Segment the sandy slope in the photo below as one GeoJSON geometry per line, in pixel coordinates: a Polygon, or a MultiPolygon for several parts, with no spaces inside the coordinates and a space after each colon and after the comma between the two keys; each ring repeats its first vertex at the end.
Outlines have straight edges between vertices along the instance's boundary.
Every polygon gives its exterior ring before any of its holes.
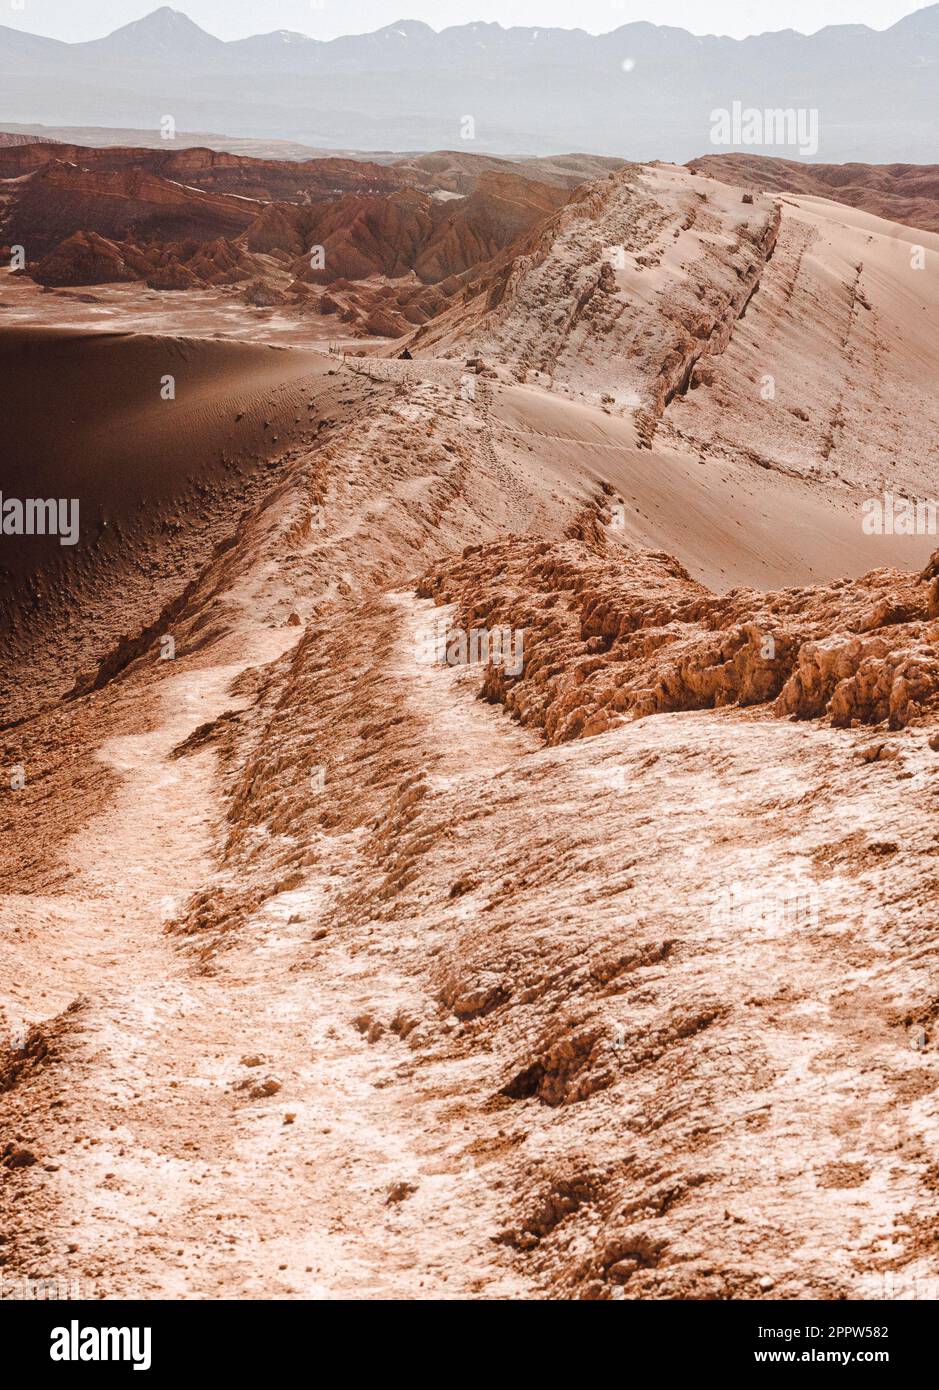
{"type": "MultiPolygon", "coordinates": [[[[788,212],[754,298],[712,360],[731,406],[718,416],[706,385],[666,404],[652,388],[638,413],[590,400],[600,353],[581,382],[562,335],[553,389],[507,358],[466,392],[464,360],[323,364],[333,427],[291,447],[269,485],[222,518],[183,598],[152,633],[150,604],[128,598],[132,640],[82,695],[5,732],[0,762],[25,768],[26,787],[0,794],[5,896],[0,993],[8,1045],[0,1054],[0,1214],[7,1274],[78,1278],[92,1295],[563,1298],[872,1296],[936,1277],[935,805],[937,790],[934,578],[913,578],[935,545],[923,536],[875,550],[851,517],[870,458],[838,477],[775,456],[783,445],[741,386],[755,338],[783,376],[792,332],[816,355],[819,399],[837,388],[826,308],[847,296],[856,237],[883,236],[816,205],[788,212]],[[714,709],[735,670],[748,613],[764,603],[796,632],[778,658],[794,664],[823,649],[844,679],[905,692],[902,721],[835,728],[824,707],[795,723],[768,702],[714,709]],[[531,628],[522,725],[510,719],[511,693],[480,669],[427,666],[425,633],[466,613],[500,615],[531,628]],[[644,662],[667,685],[669,645],[679,639],[699,704],[645,717],[626,700],[600,734],[574,727],[553,747],[536,702],[583,704],[644,662]],[[816,228],[804,291],[829,294],[821,324],[784,303],[796,238],[816,228]],[[783,592],[710,598],[694,581],[783,592]],[[175,637],[176,662],[158,661],[159,635],[175,637]],[[797,588],[841,573],[830,591],[797,588]],[[875,562],[900,568],[855,582],[875,562]],[[758,464],[747,431],[767,446],[758,464]]],[[[917,392],[913,345],[853,357],[871,389],[917,392]]],[[[904,281],[883,249],[868,311],[884,323],[904,281]]],[[[671,329],[648,339],[627,370],[644,390],[671,329]]],[[[671,174],[656,237],[692,194],[671,174]]],[[[244,390],[230,358],[211,388],[244,390]]],[[[653,303],[667,303],[664,272],[642,313],[653,303]]],[[[860,428],[860,385],[845,415],[860,428]]],[[[679,296],[674,332],[691,334],[679,296]]],[[[898,395],[896,425],[914,437],[898,395]]],[[[724,325],[726,294],[709,307],[724,325]]]]}
{"type": "Polygon", "coordinates": [[[578,396],[635,419],[647,444],[675,438],[704,459],[734,458],[832,484],[880,491],[885,483],[912,496],[939,492],[935,448],[939,327],[938,240],[935,233],[917,231],[820,198],[784,196],[780,203],[758,192],[752,204],[742,204],[740,190],[671,166],[655,166],[587,187],[524,247],[500,285],[420,330],[412,346],[428,356],[478,350],[498,364],[503,374],[578,396]]]}
{"type": "MultiPolygon", "coordinates": [[[[311,936],[315,938],[333,883],[327,872],[270,901],[241,949],[228,953],[209,975],[195,972],[162,932],[165,924],[208,871],[215,808],[211,755],[171,762],[170,752],[200,724],[231,707],[227,692],[238,666],[207,667],[165,682],[151,732],[110,739],[96,755],[120,776],[120,789],[108,812],[63,849],[74,870],[68,896],[9,904],[20,951],[35,943],[45,963],[6,1011],[19,1032],[21,993],[62,1011],[78,996],[88,999],[79,1009],[61,1079],[68,1078],[67,1112],[59,1120],[71,1143],[55,1172],[55,1207],[48,1213],[57,1243],[78,1228],[81,1268],[74,1276],[88,1293],[121,1297],[519,1295],[527,1288],[495,1249],[487,1261],[487,1190],[455,1152],[443,1122],[431,1134],[409,1091],[387,1086],[384,1071],[394,1072],[395,1057],[370,1049],[351,1025],[349,1007],[372,1008],[378,993],[386,1004],[414,996],[391,959],[364,969],[351,952],[333,953],[329,971],[311,971],[311,936]],[[424,1180],[420,1197],[403,1209],[412,1182],[424,1180]]],[[[269,658],[294,639],[287,629],[244,651],[246,662],[269,658]]]]}
{"type": "Polygon", "coordinates": [[[40,686],[40,698],[69,691],[79,670],[92,669],[119,637],[150,624],[197,573],[214,547],[231,534],[245,508],[265,492],[283,469],[288,446],[306,447],[358,403],[363,391],[354,376],[338,391],[337,365],[322,354],[180,337],[37,328],[0,330],[0,364],[8,389],[4,421],[3,491],[7,497],[79,499],[80,543],[65,548],[46,536],[3,536],[0,606],[6,656],[19,659],[21,678],[15,686],[0,678],[0,704],[6,717],[22,712],[40,686]]]}
{"type": "Polygon", "coordinates": [[[673,424],[707,452],[722,457],[746,450],[776,466],[838,484],[859,485],[876,494],[886,485],[907,496],[939,495],[939,460],[934,443],[939,409],[935,387],[939,363],[939,235],[907,228],[822,199],[785,197],[778,246],[744,320],[740,323],[726,352],[712,362],[709,382],[690,392],[675,409],[673,424]],[[764,399],[764,378],[772,378],[772,399],[764,399]],[[926,256],[923,268],[913,252],[918,246],[926,256]]]}
{"type": "MultiPolygon", "coordinates": [[[[607,486],[618,509],[610,538],[653,547],[678,556],[694,576],[718,592],[741,583],[770,588],[792,583],[812,582],[886,565],[921,566],[935,547],[935,537],[865,536],[860,526],[863,502],[871,493],[864,488],[811,482],[778,469],[755,468],[739,448],[725,458],[666,430],[659,433],[653,453],[640,447],[639,435],[631,420],[602,412],[577,400],[527,387],[504,386],[492,393],[492,423],[565,471],[607,486]]],[[[676,406],[675,418],[684,424],[685,414],[676,406]]]]}

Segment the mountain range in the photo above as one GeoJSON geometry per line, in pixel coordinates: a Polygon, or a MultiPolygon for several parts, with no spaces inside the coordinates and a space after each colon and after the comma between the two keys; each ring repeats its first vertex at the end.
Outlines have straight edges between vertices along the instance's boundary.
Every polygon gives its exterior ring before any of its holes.
{"type": "Polygon", "coordinates": [[[403,20],[373,32],[324,42],[283,30],[226,43],[206,32],[181,12],[165,7],[98,40],[69,44],[0,25],[0,121],[154,128],[170,115],[178,130],[220,130],[231,136],[300,141],[318,148],[428,150],[465,143],[469,150],[506,155],[542,155],[575,149],[633,159],[685,160],[740,147],[751,153],[798,157],[800,151],[771,142],[713,146],[713,113],[718,110],[800,108],[818,112],[818,149],[801,152],[822,161],[934,161],[936,94],[939,65],[939,3],[917,11],[881,33],[862,25],[830,26],[809,37],[789,30],[737,40],[638,22],[598,36],[576,29],[509,27],[479,22],[436,31],[423,22],[403,20]]]}

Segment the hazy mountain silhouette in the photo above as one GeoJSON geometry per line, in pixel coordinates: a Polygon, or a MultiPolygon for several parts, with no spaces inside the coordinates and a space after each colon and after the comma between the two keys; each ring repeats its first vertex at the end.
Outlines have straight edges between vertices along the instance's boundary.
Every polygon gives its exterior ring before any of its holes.
{"type": "Polygon", "coordinates": [[[809,37],[790,30],[737,40],[637,22],[597,37],[580,30],[540,29],[473,23],[436,32],[425,23],[403,20],[372,33],[323,42],[283,30],[225,43],[167,6],[92,43],[67,44],[0,26],[0,121],[158,128],[162,116],[173,115],[179,129],[215,129],[234,135],[297,140],[320,147],[415,150],[459,146],[504,154],[545,153],[574,149],[639,158],[686,159],[731,148],[792,158],[801,152],[768,140],[711,145],[712,110],[808,108],[819,111],[818,149],[801,153],[818,161],[927,161],[935,158],[935,117],[939,54],[939,5],[931,5],[881,33],[860,25],[831,26],[809,37]]]}

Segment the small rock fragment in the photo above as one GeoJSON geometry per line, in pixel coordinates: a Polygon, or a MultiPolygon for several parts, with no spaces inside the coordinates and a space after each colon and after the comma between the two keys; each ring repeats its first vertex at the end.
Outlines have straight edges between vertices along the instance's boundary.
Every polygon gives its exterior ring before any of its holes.
{"type": "Polygon", "coordinates": [[[9,1169],[20,1169],[30,1167],[38,1162],[32,1151],[12,1145],[7,1145],[1,1164],[9,1169]]]}
{"type": "Polygon", "coordinates": [[[385,1204],[390,1205],[399,1203],[405,1200],[418,1190],[416,1185],[406,1181],[401,1181],[391,1185],[388,1191],[385,1204]]]}
{"type": "Polygon", "coordinates": [[[274,1077],[268,1077],[263,1081],[253,1086],[249,1093],[251,1098],[258,1099],[271,1097],[279,1092],[282,1088],[282,1083],[274,1077]]]}

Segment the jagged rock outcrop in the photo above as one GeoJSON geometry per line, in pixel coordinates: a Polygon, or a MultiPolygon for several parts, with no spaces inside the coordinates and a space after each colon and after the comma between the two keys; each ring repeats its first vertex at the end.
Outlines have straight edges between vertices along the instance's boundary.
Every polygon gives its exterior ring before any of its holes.
{"type": "Polygon", "coordinates": [[[93,232],[77,232],[44,257],[33,271],[33,278],[40,284],[52,287],[61,286],[90,285],[134,281],[140,278],[137,270],[127,264],[122,246],[93,232]]]}
{"type": "Polygon", "coordinates": [[[141,245],[132,241],[116,242],[92,232],[81,231],[67,238],[31,268],[31,275],[38,283],[49,286],[75,286],[144,280],[151,289],[179,291],[200,287],[236,284],[257,276],[263,268],[256,258],[249,256],[236,244],[221,238],[201,246],[197,244],[141,245]]]}
{"type": "Polygon", "coordinates": [[[930,569],[917,577],[885,568],[853,581],[766,594],[740,589],[718,597],[691,579],[678,562],[668,555],[607,544],[598,536],[590,543],[575,539],[558,545],[515,539],[465,551],[463,557],[426,575],[419,590],[423,597],[458,605],[453,630],[524,633],[524,671],[513,672],[500,660],[486,666],[483,687],[485,698],[504,703],[520,722],[540,728],[550,744],[601,733],[625,721],[671,711],[765,704],[779,717],[829,720],[836,726],[884,723],[895,730],[939,710],[939,636],[930,569]]]}
{"type": "Polygon", "coordinates": [[[351,196],[332,204],[308,208],[274,205],[264,209],[246,235],[248,250],[269,251],[284,247],[301,256],[294,268],[297,279],[327,284],[337,279],[361,280],[377,274],[395,279],[413,273],[423,283],[438,283],[480,267],[552,214],[566,199],[566,191],[524,177],[486,172],[470,197],[442,201],[412,188],[382,198],[351,196]],[[313,247],[323,247],[323,268],[310,264],[313,247]]]}
{"type": "Polygon", "coordinates": [[[288,296],[281,291],[261,280],[255,280],[245,288],[243,296],[246,302],[256,307],[271,307],[288,303],[288,296]]]}
{"type": "Polygon", "coordinates": [[[63,286],[140,279],[153,289],[178,291],[205,286],[252,285],[249,300],[260,307],[289,301],[317,312],[321,301],[307,292],[311,286],[329,285],[336,290],[322,309],[337,312],[355,331],[396,338],[423,324],[447,306],[471,276],[560,206],[569,195],[563,181],[541,182],[529,173],[508,172],[511,166],[457,171],[468,193],[439,196],[412,186],[420,180],[434,184],[435,169],[397,169],[348,161],[313,161],[281,171],[278,162],[249,160],[205,150],[168,151],[98,150],[49,146],[0,152],[0,173],[25,170],[1,191],[0,239],[26,247],[30,270],[44,284],[63,286]],[[377,279],[397,282],[393,287],[368,283],[377,279]],[[100,241],[72,241],[77,234],[100,241]]]}

